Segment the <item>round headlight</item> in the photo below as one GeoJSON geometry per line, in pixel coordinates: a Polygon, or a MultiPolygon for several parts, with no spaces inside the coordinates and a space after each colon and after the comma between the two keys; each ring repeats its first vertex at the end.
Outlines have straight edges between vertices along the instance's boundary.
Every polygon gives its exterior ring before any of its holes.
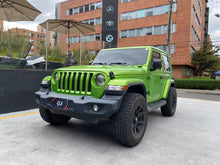
{"type": "Polygon", "coordinates": [[[55,75],[55,81],[57,82],[59,79],[59,74],[57,72],[55,75]]]}
{"type": "Polygon", "coordinates": [[[96,81],[97,85],[102,86],[104,85],[105,81],[105,76],[101,74],[100,74],[96,77],[96,81]]]}

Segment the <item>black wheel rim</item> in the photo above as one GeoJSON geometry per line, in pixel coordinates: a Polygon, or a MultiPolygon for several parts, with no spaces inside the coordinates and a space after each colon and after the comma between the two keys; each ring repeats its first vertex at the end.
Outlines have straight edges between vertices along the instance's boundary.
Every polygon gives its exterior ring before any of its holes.
{"type": "Polygon", "coordinates": [[[144,125],[144,119],[145,121],[144,116],[144,109],[140,106],[139,106],[134,113],[133,122],[133,132],[136,136],[138,135],[142,132],[144,125]]]}

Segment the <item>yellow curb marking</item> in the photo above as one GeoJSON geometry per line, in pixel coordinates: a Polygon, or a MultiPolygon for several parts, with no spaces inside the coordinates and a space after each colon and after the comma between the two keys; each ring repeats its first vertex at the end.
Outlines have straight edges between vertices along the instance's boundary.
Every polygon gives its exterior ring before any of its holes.
{"type": "Polygon", "coordinates": [[[39,111],[34,111],[36,112],[33,112],[22,114],[11,116],[0,118],[0,120],[12,118],[16,117],[25,116],[27,115],[39,113],[39,111]]]}

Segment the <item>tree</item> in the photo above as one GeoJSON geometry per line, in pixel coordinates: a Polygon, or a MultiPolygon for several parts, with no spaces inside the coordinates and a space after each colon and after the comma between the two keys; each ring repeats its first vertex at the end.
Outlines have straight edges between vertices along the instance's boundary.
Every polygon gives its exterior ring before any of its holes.
{"type": "MultiPolygon", "coordinates": [[[[95,56],[96,55],[88,54],[87,48],[83,48],[82,51],[81,64],[84,65],[88,65],[91,60],[94,60],[95,56]]],[[[76,59],[79,65],[80,61],[80,48],[73,48],[73,52],[74,56],[76,59]]]]}
{"type": "Polygon", "coordinates": [[[23,48],[28,44],[26,36],[19,35],[19,33],[14,34],[9,32],[9,31],[4,32],[1,28],[0,31],[0,55],[3,56],[8,56],[6,55],[11,54],[13,58],[23,58],[22,56],[23,48]]]}
{"type": "Polygon", "coordinates": [[[203,47],[193,53],[192,54],[192,64],[194,65],[195,69],[195,76],[201,76],[203,75],[205,71],[210,73],[211,76],[216,70],[217,70],[220,65],[220,59],[218,54],[217,54],[220,49],[218,48],[214,48],[214,46],[210,43],[205,43],[203,47]]]}
{"type": "MultiPolygon", "coordinates": [[[[64,61],[66,57],[64,52],[62,50],[60,46],[60,45],[57,44],[56,46],[52,47],[49,45],[48,48],[48,61],[54,62],[58,62],[63,63],[63,61],[64,61]]],[[[42,42],[38,41],[37,43],[39,48],[41,52],[45,59],[46,55],[46,46],[44,42],[42,42]]]]}

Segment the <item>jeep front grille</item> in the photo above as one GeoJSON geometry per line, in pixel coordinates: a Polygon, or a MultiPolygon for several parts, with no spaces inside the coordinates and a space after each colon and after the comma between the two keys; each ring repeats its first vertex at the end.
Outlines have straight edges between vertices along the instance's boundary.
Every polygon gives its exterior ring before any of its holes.
{"type": "Polygon", "coordinates": [[[91,95],[91,89],[92,87],[91,82],[93,74],[93,73],[74,72],[60,72],[60,79],[58,80],[57,87],[57,91],[64,93],[81,94],[91,95]]]}

